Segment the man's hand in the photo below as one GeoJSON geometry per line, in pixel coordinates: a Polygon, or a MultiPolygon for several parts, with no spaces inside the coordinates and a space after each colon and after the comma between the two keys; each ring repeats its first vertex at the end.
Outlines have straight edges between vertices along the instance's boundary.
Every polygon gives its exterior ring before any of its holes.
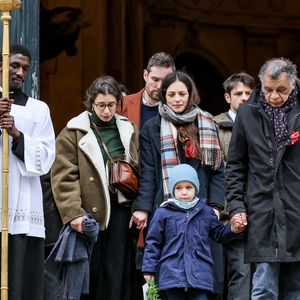
{"type": "Polygon", "coordinates": [[[241,212],[234,215],[233,216],[230,221],[231,226],[231,230],[235,233],[240,233],[245,230],[245,228],[247,225],[247,217],[245,212],[241,212]]]}
{"type": "Polygon", "coordinates": [[[20,137],[20,133],[18,129],[15,127],[14,118],[13,116],[8,113],[3,113],[0,117],[0,126],[2,129],[6,129],[9,135],[13,137],[14,140],[16,140],[20,137]]]}
{"type": "Polygon", "coordinates": [[[148,212],[146,211],[140,211],[138,210],[134,212],[130,220],[129,227],[130,229],[132,226],[135,222],[137,229],[143,229],[147,227],[148,212]]]}
{"type": "Polygon", "coordinates": [[[4,98],[0,98],[0,117],[4,114],[6,114],[10,112],[11,110],[11,106],[13,102],[13,100],[12,99],[4,98]]]}

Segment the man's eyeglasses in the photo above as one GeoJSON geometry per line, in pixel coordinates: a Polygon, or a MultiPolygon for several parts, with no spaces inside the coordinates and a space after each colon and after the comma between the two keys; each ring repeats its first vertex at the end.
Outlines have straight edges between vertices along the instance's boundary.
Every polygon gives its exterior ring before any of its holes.
{"type": "Polygon", "coordinates": [[[116,104],[118,103],[115,102],[113,102],[108,104],[100,103],[94,103],[95,107],[96,106],[98,110],[103,111],[104,111],[106,107],[111,111],[112,110],[116,108],[116,104]]]}

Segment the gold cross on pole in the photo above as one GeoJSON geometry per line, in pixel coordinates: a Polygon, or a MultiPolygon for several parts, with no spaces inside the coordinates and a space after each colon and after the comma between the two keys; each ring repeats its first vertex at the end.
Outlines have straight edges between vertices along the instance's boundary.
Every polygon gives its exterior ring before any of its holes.
{"type": "MultiPolygon", "coordinates": [[[[8,175],[9,169],[8,167],[9,153],[8,134],[6,130],[3,130],[2,135],[2,226],[1,232],[2,230],[1,239],[1,300],[8,300],[8,175]]],[[[21,7],[21,1],[17,0],[0,0],[0,10],[2,13],[1,19],[3,23],[3,31],[2,54],[2,97],[9,97],[9,62],[10,58],[9,49],[9,23],[11,19],[10,12],[20,7],[21,7]]]]}

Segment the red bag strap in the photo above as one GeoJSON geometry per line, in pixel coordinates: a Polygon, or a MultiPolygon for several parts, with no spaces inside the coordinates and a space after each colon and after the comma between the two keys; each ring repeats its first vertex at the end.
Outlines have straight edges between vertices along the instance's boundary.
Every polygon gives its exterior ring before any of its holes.
{"type": "Polygon", "coordinates": [[[139,233],[137,244],[137,247],[140,248],[144,248],[144,238],[143,229],[141,229],[140,228],[139,233]]]}

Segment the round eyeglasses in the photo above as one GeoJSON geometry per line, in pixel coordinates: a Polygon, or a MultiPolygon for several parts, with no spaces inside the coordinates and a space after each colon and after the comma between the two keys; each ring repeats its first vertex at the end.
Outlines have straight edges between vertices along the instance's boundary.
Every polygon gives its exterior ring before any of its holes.
{"type": "Polygon", "coordinates": [[[118,103],[115,102],[110,103],[106,104],[102,103],[94,103],[94,104],[97,108],[98,110],[103,111],[104,111],[106,107],[111,111],[112,110],[116,108],[116,104],[118,103]]]}

